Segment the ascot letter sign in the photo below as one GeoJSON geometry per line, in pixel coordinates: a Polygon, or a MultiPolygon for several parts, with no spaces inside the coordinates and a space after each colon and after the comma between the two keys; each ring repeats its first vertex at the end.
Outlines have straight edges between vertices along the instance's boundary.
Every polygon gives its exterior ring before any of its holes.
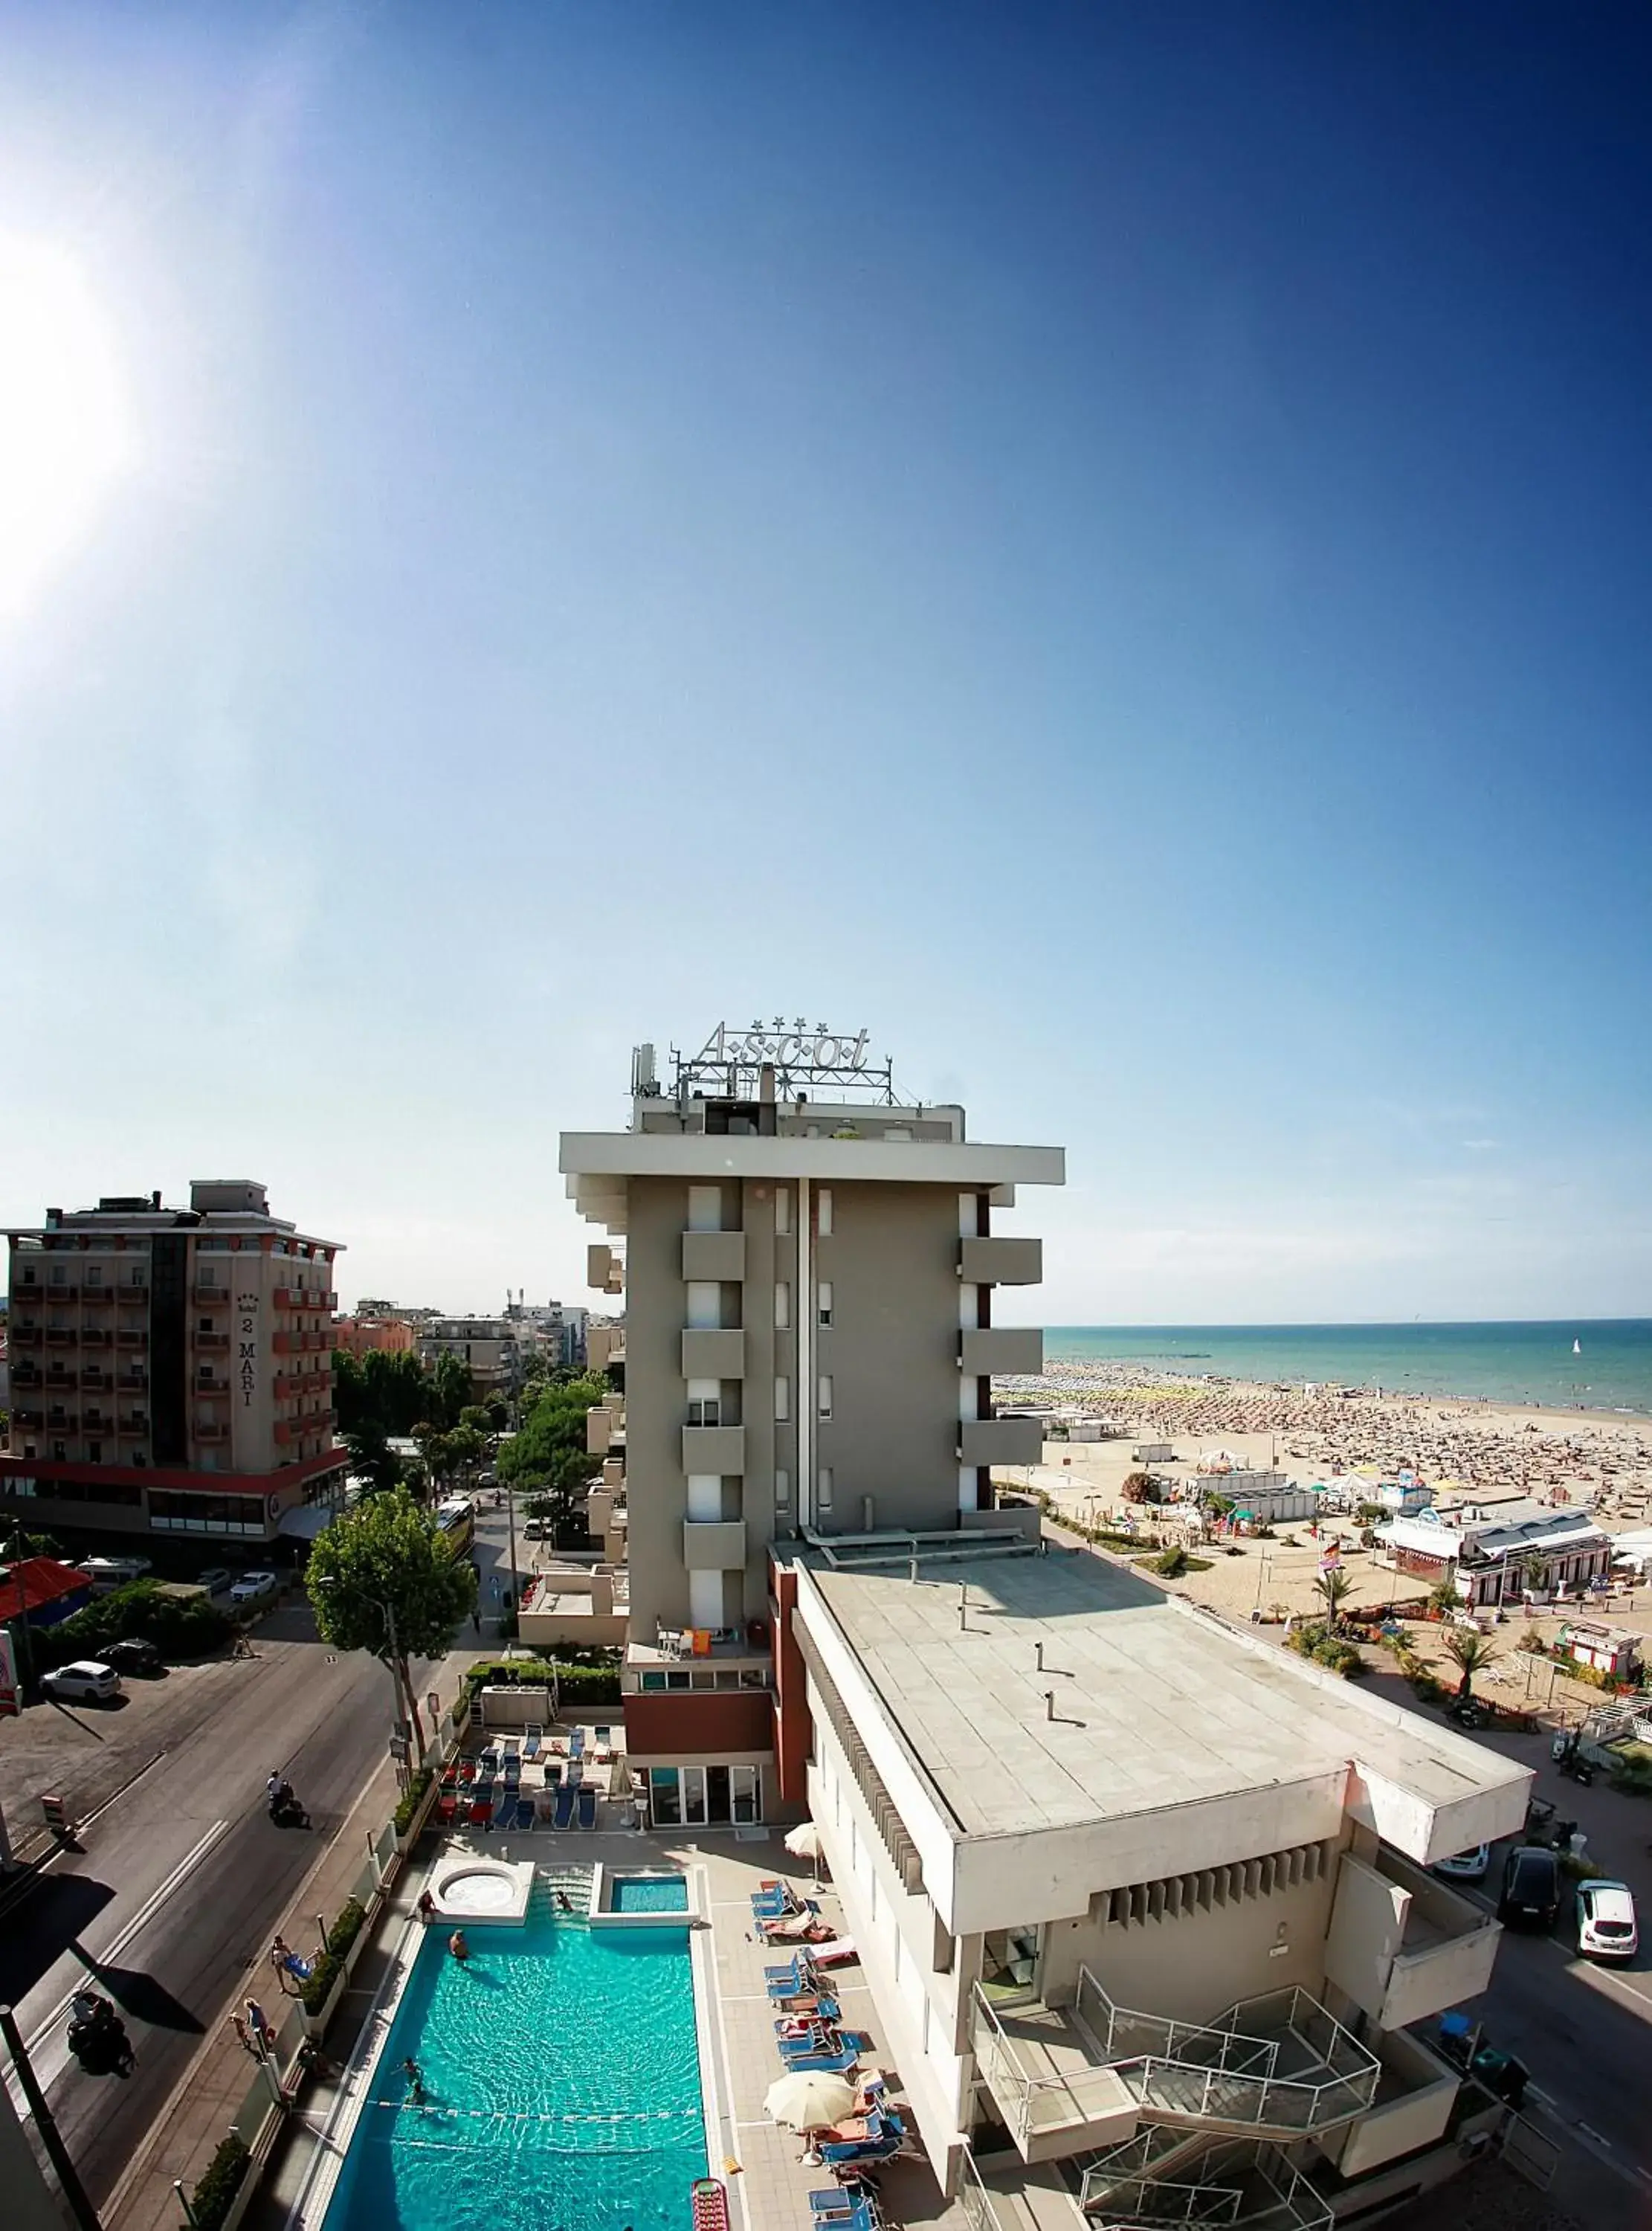
{"type": "Polygon", "coordinates": [[[771,1027],[756,1021],[744,1032],[720,1021],[696,1059],[694,1066],[758,1066],[766,1063],[784,1070],[863,1070],[867,1064],[868,1031],[862,1030],[855,1036],[830,1033],[821,1025],[810,1031],[800,1019],[788,1030],[780,1018],[771,1027]]]}

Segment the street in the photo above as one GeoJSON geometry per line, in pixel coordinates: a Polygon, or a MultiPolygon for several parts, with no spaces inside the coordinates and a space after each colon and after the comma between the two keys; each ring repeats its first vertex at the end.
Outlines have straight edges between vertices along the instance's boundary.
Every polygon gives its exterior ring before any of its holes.
{"type": "Polygon", "coordinates": [[[156,1738],[168,1748],[83,1830],[83,1848],[55,1859],[28,1897],[0,1923],[0,2000],[11,1999],[50,2105],[95,2204],[107,2198],[143,2131],[158,2113],[203,2036],[248,1991],[269,1999],[274,1987],[265,1956],[273,1930],[384,1749],[390,1720],[390,1682],[382,1665],[358,1654],[339,1658],[316,1639],[307,1607],[281,1611],[255,1631],[256,1660],[201,1668],[175,1729],[164,1711],[155,1720],[156,1738]],[[68,1995],[88,1979],[119,2007],[138,2053],[130,2079],[87,2077],[67,2053],[68,1995]],[[279,1765],[313,1816],[310,1831],[275,1828],[264,1810],[264,1779],[279,1765]]]}

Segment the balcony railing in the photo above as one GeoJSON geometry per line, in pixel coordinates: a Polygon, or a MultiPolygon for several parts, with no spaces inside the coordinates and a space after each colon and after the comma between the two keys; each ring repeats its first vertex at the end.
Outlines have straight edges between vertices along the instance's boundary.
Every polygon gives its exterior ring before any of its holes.
{"type": "Polygon", "coordinates": [[[120,1438],[143,1438],[148,1434],[150,1428],[146,1413],[138,1413],[121,1416],[118,1421],[118,1432],[120,1438]]]}
{"type": "Polygon", "coordinates": [[[102,1307],[109,1305],[115,1297],[113,1289],[100,1284],[94,1285],[89,1284],[82,1289],[81,1303],[84,1308],[102,1307]]]}
{"type": "Polygon", "coordinates": [[[76,1329],[61,1327],[47,1328],[45,1336],[48,1346],[60,1348],[79,1345],[80,1335],[76,1329]]]}
{"type": "Polygon", "coordinates": [[[113,1345],[113,1335],[104,1328],[88,1326],[83,1329],[81,1337],[81,1345],[89,1348],[107,1347],[113,1345]]]}
{"type": "Polygon", "coordinates": [[[222,1442],[228,1439],[230,1429],[226,1423],[220,1421],[197,1421],[194,1428],[195,1438],[200,1442],[210,1444],[222,1442]]]}
{"type": "Polygon", "coordinates": [[[70,1283],[60,1284],[54,1282],[39,1289],[42,1300],[54,1305],[65,1303],[74,1303],[78,1299],[79,1290],[78,1284],[70,1283]]]}
{"type": "Polygon", "coordinates": [[[148,1330],[123,1325],[117,1332],[115,1336],[116,1345],[122,1348],[135,1349],[146,1348],[149,1343],[148,1330]]]}
{"type": "Polygon", "coordinates": [[[116,1384],[119,1390],[126,1393],[146,1391],[149,1383],[147,1373],[141,1370],[127,1368],[118,1374],[116,1384]]]}
{"type": "Polygon", "coordinates": [[[192,1287],[192,1301],[195,1305],[229,1308],[232,1298],[229,1290],[214,1284],[197,1284],[192,1287]]]}
{"type": "Polygon", "coordinates": [[[147,1306],[150,1297],[150,1287],[147,1280],[128,1280],[121,1283],[111,1290],[120,1302],[135,1305],[147,1306]]]}
{"type": "Polygon", "coordinates": [[[45,1420],[43,1411],[37,1408],[29,1408],[18,1407],[12,1412],[13,1425],[25,1430],[43,1430],[45,1420]]]}
{"type": "Polygon", "coordinates": [[[1225,2224],[1241,2231],[1327,2231],[1336,2220],[1329,2205],[1281,2150],[1272,2144],[1240,2140],[1210,2148],[1200,2137],[1190,2140],[1156,2126],[1113,2150],[1085,2170],[1080,2189],[1080,2206],[1093,2224],[1225,2224]],[[1156,2159],[1170,2174],[1155,2174],[1156,2159]]]}
{"type": "Polygon", "coordinates": [[[112,1374],[98,1367],[94,1366],[82,1370],[80,1374],[80,1384],[83,1389],[95,1392],[110,1391],[114,1384],[112,1374]]]}
{"type": "MultiPolygon", "coordinates": [[[[225,1395],[231,1392],[231,1383],[229,1379],[198,1375],[191,1384],[191,1392],[199,1396],[225,1395]]],[[[281,1391],[277,1381],[277,1392],[281,1391]]]]}
{"type": "Polygon", "coordinates": [[[36,1348],[42,1344],[44,1329],[39,1326],[19,1323],[10,1328],[10,1343],[16,1348],[36,1348]]]}
{"type": "Polygon", "coordinates": [[[192,1335],[193,1345],[198,1349],[205,1351],[228,1351],[231,1344],[231,1336],[227,1333],[197,1329],[192,1335]]]}

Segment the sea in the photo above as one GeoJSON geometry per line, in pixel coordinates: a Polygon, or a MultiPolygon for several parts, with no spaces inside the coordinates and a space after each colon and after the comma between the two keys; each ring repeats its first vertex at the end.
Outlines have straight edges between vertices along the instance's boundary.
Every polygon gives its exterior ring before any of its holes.
{"type": "Polygon", "coordinates": [[[1489,1322],[1436,1322],[1227,1326],[1054,1327],[1045,1329],[1045,1362],[1126,1363],[1170,1376],[1239,1380],[1270,1384],[1328,1383],[1412,1394],[1652,1416],[1652,1319],[1489,1322]]]}

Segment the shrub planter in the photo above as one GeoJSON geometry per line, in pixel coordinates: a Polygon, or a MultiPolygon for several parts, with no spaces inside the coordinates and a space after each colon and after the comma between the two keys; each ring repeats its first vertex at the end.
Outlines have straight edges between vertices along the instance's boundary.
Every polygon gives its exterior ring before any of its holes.
{"type": "Polygon", "coordinates": [[[429,1782],[405,1829],[397,1836],[395,1849],[398,1857],[404,1858],[423,1831],[438,1797],[440,1788],[438,1773],[432,1768],[429,1772],[429,1782]]]}

